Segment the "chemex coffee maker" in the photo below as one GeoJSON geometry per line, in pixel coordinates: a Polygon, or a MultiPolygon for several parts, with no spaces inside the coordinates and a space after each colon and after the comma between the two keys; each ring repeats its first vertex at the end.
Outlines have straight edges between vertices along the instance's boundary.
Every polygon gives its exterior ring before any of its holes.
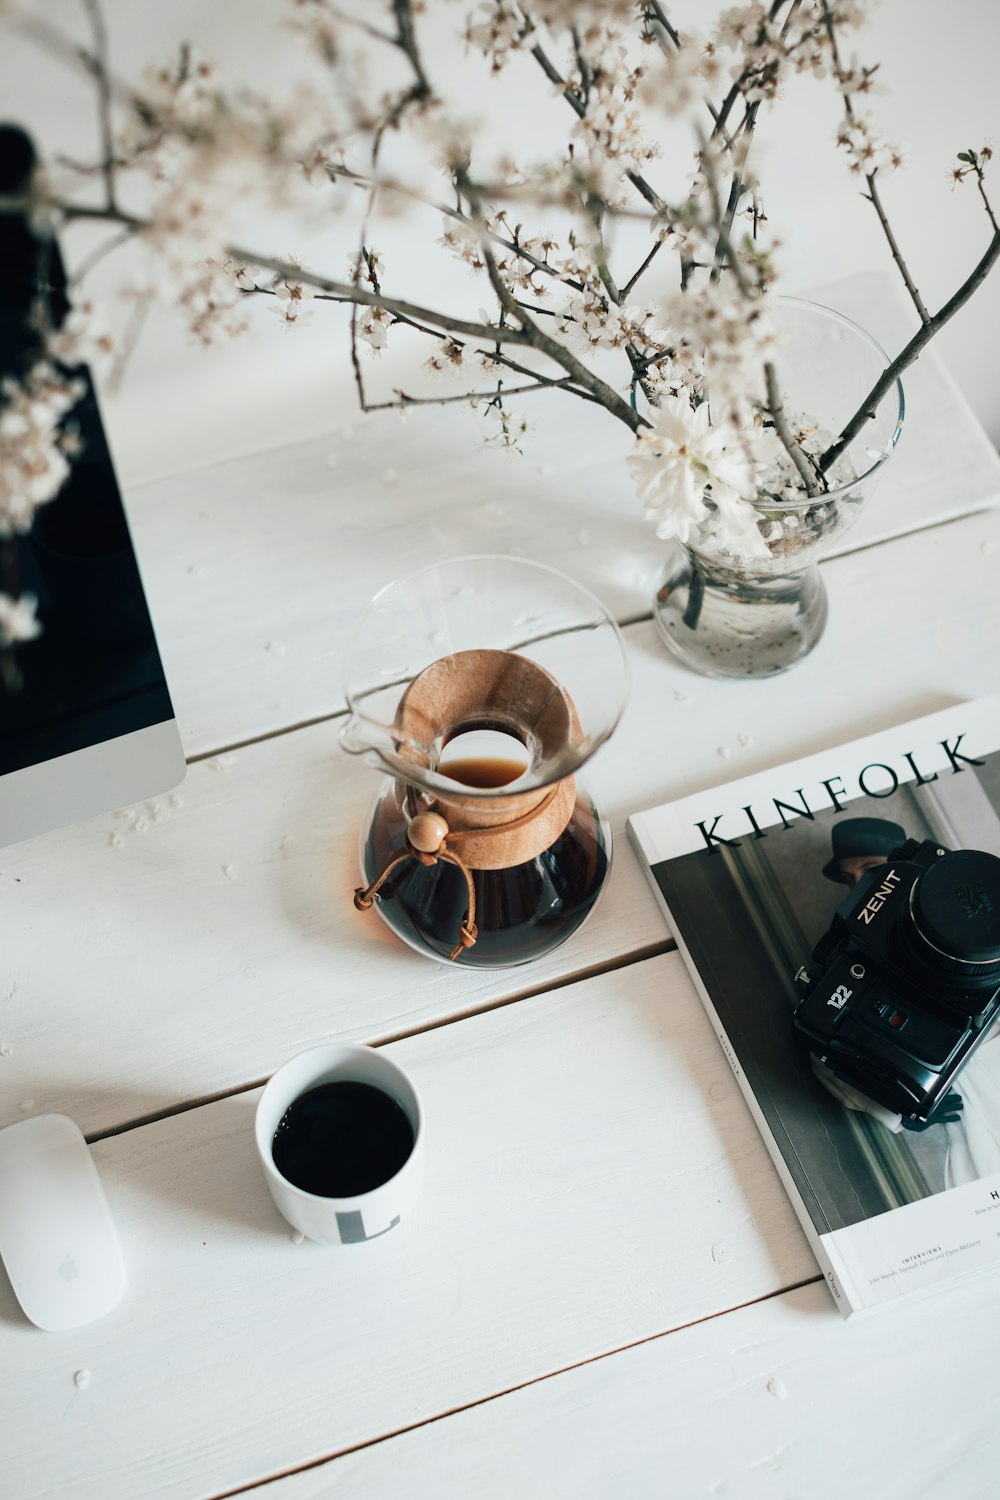
{"type": "Polygon", "coordinates": [[[376,596],[358,625],[347,662],[346,691],[350,715],[341,736],[344,747],[388,774],[361,833],[362,881],[354,897],[359,911],[375,907],[388,926],[414,949],[439,960],[471,967],[509,966],[532,961],[569,939],[593,909],[608,877],[612,834],[576,774],[614,731],[624,707],[627,683],[624,648],[617,626],[600,602],[585,589],[548,567],[510,557],[464,557],[425,568],[388,586],[376,596]]]}

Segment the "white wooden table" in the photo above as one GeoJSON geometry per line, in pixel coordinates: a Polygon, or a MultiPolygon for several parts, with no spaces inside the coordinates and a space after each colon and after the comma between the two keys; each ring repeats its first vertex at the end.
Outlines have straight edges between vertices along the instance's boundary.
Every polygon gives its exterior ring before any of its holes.
{"type": "MultiPolygon", "coordinates": [[[[29,1325],[0,1277],[0,1496],[71,1500],[216,1497],[257,1490],[268,1500],[396,1496],[767,1496],[995,1496],[1000,1455],[995,1376],[1000,1280],[982,1279],[847,1325],[836,1312],[622,832],[629,811],[1000,687],[998,571],[1000,464],[933,357],[908,380],[908,430],[867,515],[826,568],[832,622],[818,651],[788,676],[757,684],[702,681],[661,650],[647,608],[659,551],[628,488],[618,431],[568,402],[550,404],[540,445],[522,464],[481,453],[447,412],[369,426],[160,480],[130,493],[131,516],[191,766],[180,795],[0,851],[0,1124],[48,1110],[70,1113],[89,1135],[123,1238],[130,1288],[110,1317],[75,1334],[43,1335],[29,1325]],[[457,972],[421,960],[352,908],[358,822],[376,786],[372,770],[339,754],[340,660],[353,617],[381,582],[436,555],[509,550],[556,563],[597,589],[624,624],[633,682],[626,718],[588,778],[619,835],[610,889],[589,926],[549,959],[515,971],[457,972]],[[427,1185],[415,1220],[357,1252],[295,1243],[272,1206],[255,1159],[251,1124],[260,1083],[294,1051],[337,1038],[384,1044],[413,1074],[426,1101],[427,1185]]],[[[873,326],[898,316],[875,284],[857,283],[838,300],[873,326]]]]}

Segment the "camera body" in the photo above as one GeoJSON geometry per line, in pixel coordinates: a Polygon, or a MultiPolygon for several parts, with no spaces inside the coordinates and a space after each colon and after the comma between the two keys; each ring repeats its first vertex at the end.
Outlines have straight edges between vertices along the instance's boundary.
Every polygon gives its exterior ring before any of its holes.
{"type": "Polygon", "coordinates": [[[929,841],[908,840],[871,871],[840,905],[829,929],[813,951],[811,963],[795,977],[801,993],[793,1023],[815,1054],[836,1076],[890,1111],[918,1124],[933,1123],[933,1114],[1000,1014],[1000,858],[975,850],[948,851],[929,841]]]}

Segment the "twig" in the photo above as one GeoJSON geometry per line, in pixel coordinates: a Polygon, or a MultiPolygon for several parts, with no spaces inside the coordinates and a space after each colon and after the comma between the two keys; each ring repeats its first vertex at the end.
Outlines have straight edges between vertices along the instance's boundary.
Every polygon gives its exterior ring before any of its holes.
{"type": "Polygon", "coordinates": [[[787,423],[774,364],[768,360],[764,365],[767,389],[768,409],[778,436],[797,470],[807,494],[811,496],[819,495],[822,488],[787,423]]]}
{"type": "Polygon", "coordinates": [[[655,21],[663,30],[678,51],[682,45],[681,36],[670,22],[662,5],[655,0],[647,0],[644,18],[648,21],[655,21]]]}
{"type": "MultiPolygon", "coordinates": [[[[551,62],[541,45],[537,44],[531,48],[531,54],[553,84],[558,87],[567,101],[581,119],[585,116],[586,110],[584,103],[551,62]]],[[[671,213],[669,205],[659,195],[642,175],[630,169],[625,172],[626,178],[658,215],[669,222],[671,213]]],[[[533,25],[525,12],[529,24],[533,25]]]]}
{"type": "Polygon", "coordinates": [[[106,239],[84,258],[73,274],[71,280],[71,285],[78,286],[100,261],[108,254],[112,252],[131,239],[134,232],[131,228],[125,228],[106,239]]]}
{"type": "MultiPolygon", "coordinates": [[[[742,163],[734,172],[724,222],[726,236],[731,235],[733,221],[741,198],[746,188],[742,169],[746,162],[760,106],[760,100],[755,100],[748,104],[736,137],[742,144],[742,163]]],[[[781,28],[781,39],[786,38],[792,23],[801,6],[801,0],[793,0],[781,28]]],[[[715,262],[710,279],[717,282],[723,266],[723,257],[720,253],[722,244],[717,244],[715,262]]],[[[755,193],[754,202],[754,239],[756,235],[758,214],[755,193]]],[[[780,9],[780,5],[772,5],[769,19],[774,19],[780,9]]]]}
{"type": "Polygon", "coordinates": [[[398,29],[397,44],[409,59],[415,76],[416,86],[422,98],[431,98],[432,91],[424,70],[417,43],[412,11],[409,0],[393,0],[393,9],[398,29]]]}
{"type": "Polygon", "coordinates": [[[665,241],[658,238],[644,259],[642,263],[621,289],[623,299],[627,297],[643,275],[662,248],[665,241]]]}
{"type": "Polygon", "coordinates": [[[325,6],[326,11],[335,19],[355,28],[375,39],[387,45],[394,46],[398,45],[397,39],[387,32],[366,21],[343,10],[328,0],[325,6]]]}
{"type": "Polygon", "coordinates": [[[99,0],[81,0],[89,18],[94,42],[94,50],[89,63],[97,87],[98,110],[103,152],[102,170],[108,207],[116,208],[115,175],[115,162],[111,121],[111,85],[108,64],[108,47],[106,27],[99,0]]]}
{"type": "MultiPolygon", "coordinates": [[[[865,195],[874,207],[894,260],[899,270],[909,295],[923,324],[928,324],[930,316],[916,286],[887,219],[876,184],[876,172],[865,175],[868,191],[865,195]]],[[[830,42],[835,77],[839,80],[843,72],[840,61],[834,19],[827,0],[821,0],[824,22],[830,42]]],[[[845,112],[850,119],[855,119],[851,95],[844,93],[845,112]]]]}
{"type": "MultiPolygon", "coordinates": [[[[663,55],[669,57],[673,55],[667,45],[667,39],[678,52],[683,46],[681,35],[671,24],[663,7],[657,0],[647,0],[642,18],[646,25],[653,27],[663,55]]],[[[727,147],[731,148],[733,141],[715,106],[709,98],[705,95],[704,103],[727,147]]]]}
{"type": "MultiPolygon", "coordinates": [[[[434,397],[414,397],[399,389],[396,394],[398,399],[371,404],[365,408],[366,412],[390,409],[400,409],[412,406],[456,404],[496,399],[497,392],[492,390],[486,391],[473,391],[434,397]]],[[[524,394],[544,389],[563,390],[591,402],[596,402],[597,398],[572,386],[570,376],[559,380],[540,379],[534,382],[502,389],[503,398],[524,394]]]]}
{"type": "Polygon", "coordinates": [[[717,255],[721,252],[723,260],[731,269],[741,292],[747,301],[754,300],[754,292],[747,280],[745,271],[733,246],[723,216],[718,181],[710,147],[710,141],[706,141],[700,128],[697,132],[699,143],[699,156],[712,207],[713,227],[717,237],[717,255]]]}
{"type": "Polygon", "coordinates": [[[994,234],[986,252],[968,278],[938,312],[927,320],[892,363],[887,367],[843,430],[838,440],[824,451],[819,463],[820,473],[826,472],[866,423],[876,415],[878,405],[900,376],[916,359],[924,347],[930,340],[968,300],[987,275],[1000,256],[1000,230],[994,234]]]}
{"type": "Polygon", "coordinates": [[[136,348],[152,302],[152,297],[147,294],[136,298],[125,332],[121,346],[108,377],[108,389],[114,393],[119,389],[127,367],[136,348]]]}
{"type": "Polygon", "coordinates": [[[974,157],[974,169],[977,180],[977,187],[992,226],[995,232],[1000,231],[1000,227],[995,216],[985,189],[984,173],[977,153],[974,157]]]}
{"type": "MultiPolygon", "coordinates": [[[[360,173],[339,163],[328,163],[325,169],[332,181],[340,178],[363,187],[395,194],[433,210],[461,224],[470,225],[469,217],[458,208],[428,197],[421,192],[395,179],[378,177],[374,174],[360,173]]],[[[556,268],[527,250],[515,239],[507,239],[493,229],[486,228],[485,233],[491,240],[509,250],[535,269],[577,290],[582,290],[582,283],[573,278],[561,275],[556,268]]],[[[501,190],[490,188],[484,195],[491,199],[504,196],[501,190]]]]}
{"type": "Polygon", "coordinates": [[[357,344],[357,326],[358,306],[354,303],[351,310],[349,329],[349,347],[351,364],[358,396],[359,407],[362,412],[369,411],[357,344]]]}
{"type": "MultiPolygon", "coordinates": [[[[576,383],[597,397],[607,410],[633,431],[648,425],[638,412],[613,389],[582,364],[570,351],[546,334],[517,303],[516,299],[503,280],[491,250],[483,242],[482,253],[489,278],[503,313],[519,321],[524,341],[546,355],[573,377],[576,383]]],[[[462,188],[476,217],[481,221],[481,209],[476,188],[464,172],[459,174],[462,188]]],[[[502,327],[497,333],[506,333],[507,329],[502,327]]]]}
{"type": "Polygon", "coordinates": [[[589,102],[592,80],[590,69],[583,52],[579,30],[575,26],[570,29],[576,63],[580,74],[580,95],[583,106],[585,112],[589,102]]]}
{"type": "MultiPolygon", "coordinates": [[[[751,70],[744,69],[735,79],[718,110],[712,112],[716,122],[711,137],[724,134],[726,122],[734,104],[739,97],[751,70]]],[[[775,20],[786,0],[772,0],[768,13],[768,20],[775,20]]]]}

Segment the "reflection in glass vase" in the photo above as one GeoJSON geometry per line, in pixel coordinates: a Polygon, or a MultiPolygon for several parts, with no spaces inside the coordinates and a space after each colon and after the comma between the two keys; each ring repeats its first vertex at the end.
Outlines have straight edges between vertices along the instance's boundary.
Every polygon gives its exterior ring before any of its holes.
{"type": "MultiPolygon", "coordinates": [[[[759,545],[752,555],[738,555],[720,543],[709,518],[684,546],[675,542],[657,580],[652,609],[659,634],[674,655],[705,676],[762,678],[787,670],[816,647],[826,624],[828,611],[826,590],[817,565],[855,521],[871,495],[899,437],[904,414],[903,388],[898,380],[874,416],[842,454],[819,496],[787,499],[765,493],[754,504],[759,545]]],[[[808,419],[819,431],[832,435],[840,431],[890,360],[875,341],[841,314],[797,299],[781,298],[778,311],[781,336],[779,363],[785,411],[808,419]]]]}

